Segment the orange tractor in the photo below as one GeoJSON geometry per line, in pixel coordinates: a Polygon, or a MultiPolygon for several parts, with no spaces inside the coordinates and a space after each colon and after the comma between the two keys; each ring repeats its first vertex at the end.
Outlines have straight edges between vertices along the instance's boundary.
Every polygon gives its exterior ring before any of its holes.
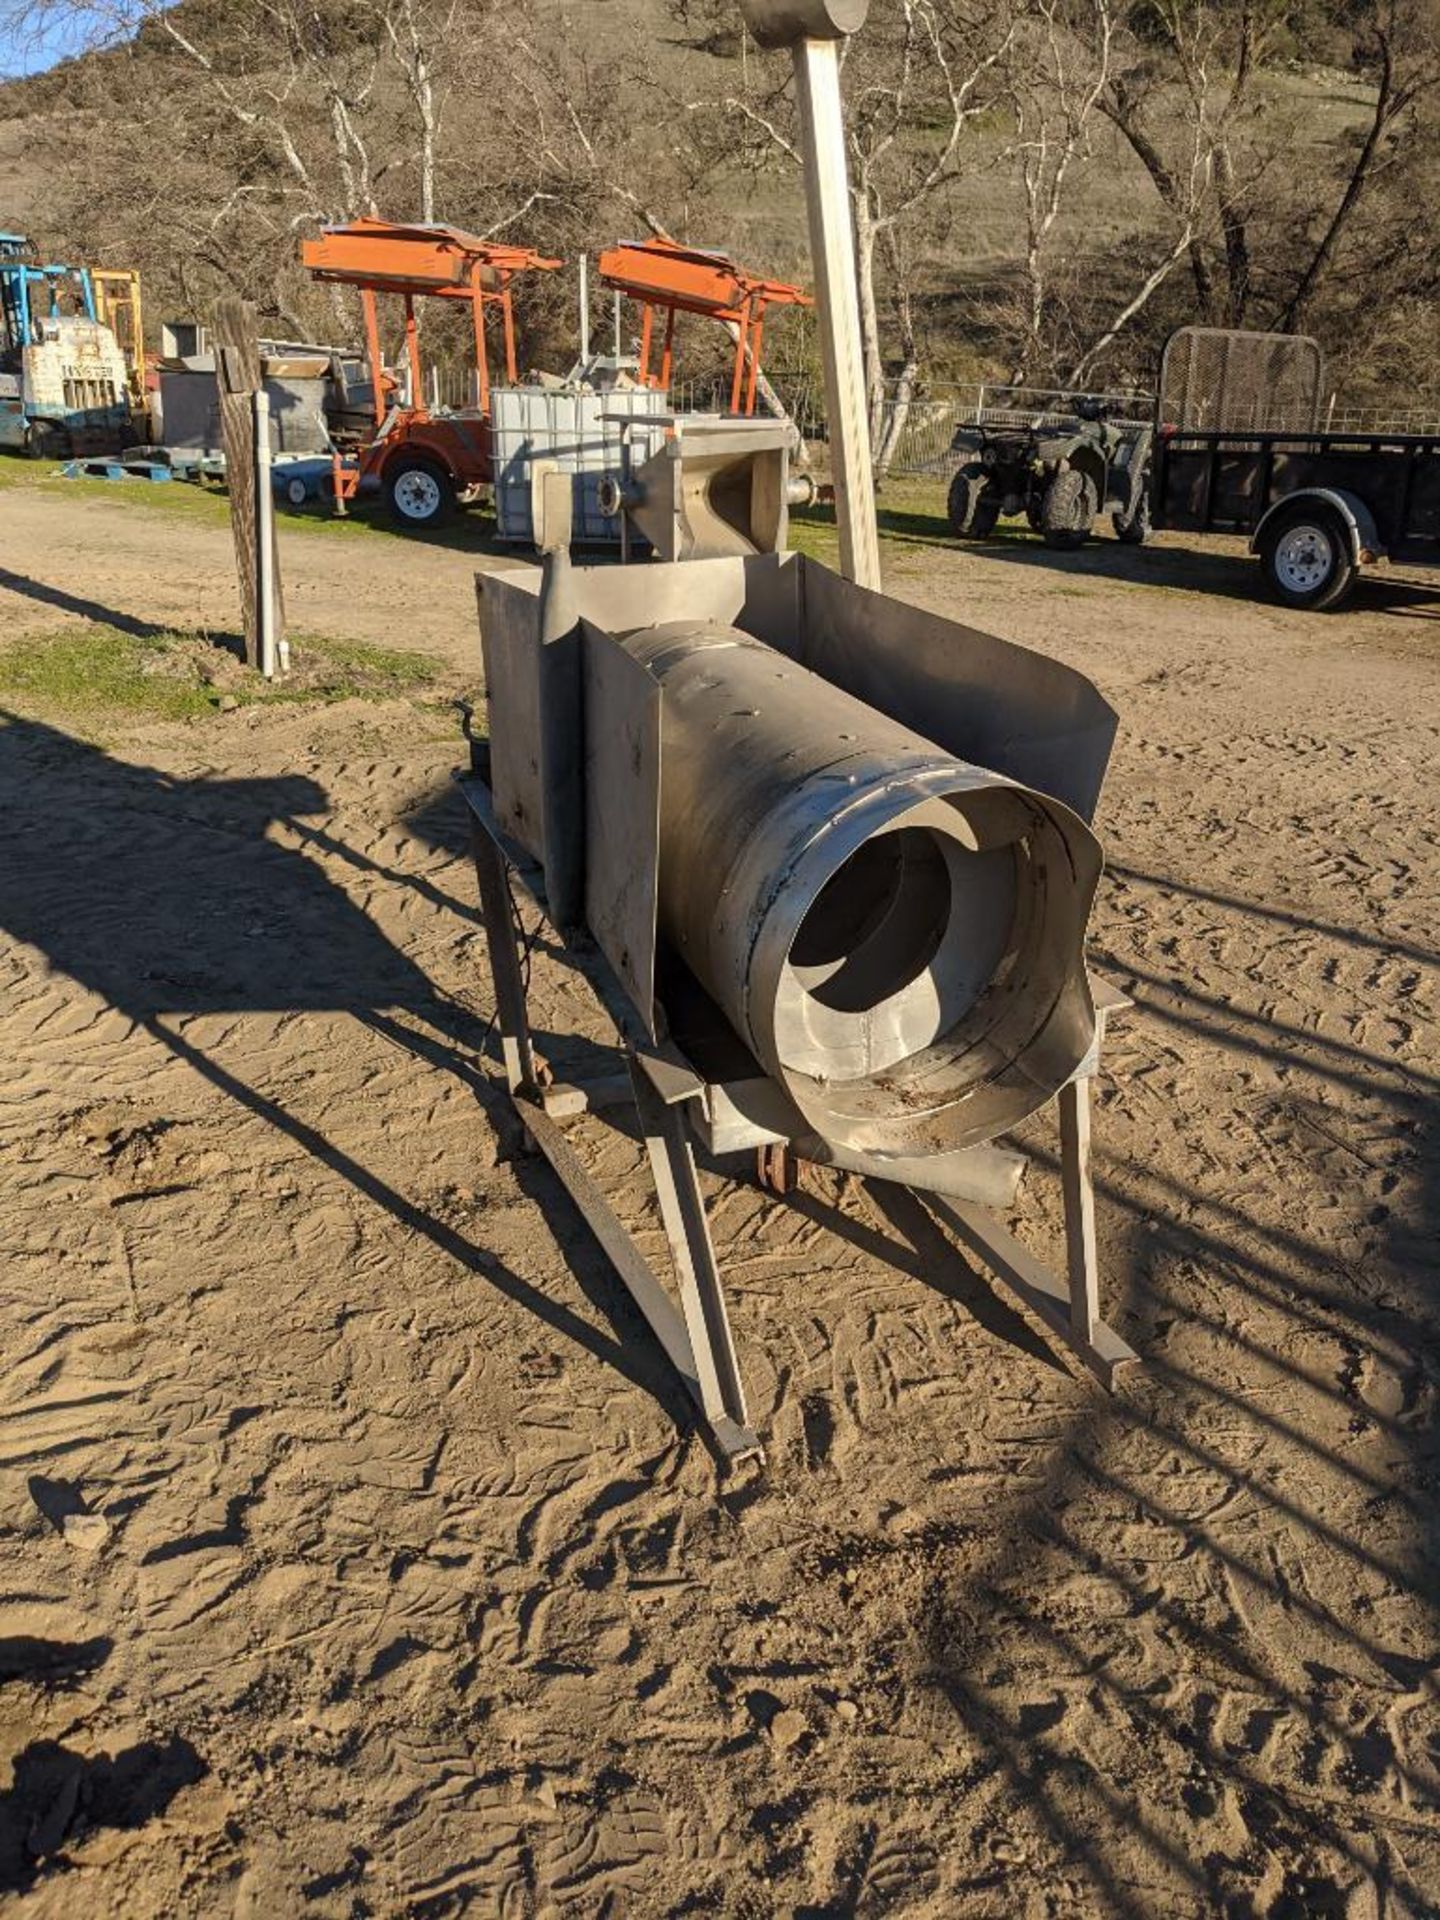
{"type": "Polygon", "coordinates": [[[302,261],[316,279],[355,286],[361,292],[375,428],[351,465],[336,454],[333,475],[338,510],[368,483],[378,483],[394,519],[407,530],[425,530],[442,524],[458,502],[467,503],[492,482],[487,314],[497,308],[501,316],[506,378],[512,386],[518,379],[511,287],[518,274],[554,270],[562,264],[529,248],[491,241],[442,225],[406,225],[365,217],[302,243],[302,261]],[[458,411],[432,410],[427,404],[415,303],[422,296],[469,303],[474,342],[475,405],[458,411]],[[384,371],[376,296],[397,295],[404,303],[408,394],[402,404],[395,382],[384,371]]]}

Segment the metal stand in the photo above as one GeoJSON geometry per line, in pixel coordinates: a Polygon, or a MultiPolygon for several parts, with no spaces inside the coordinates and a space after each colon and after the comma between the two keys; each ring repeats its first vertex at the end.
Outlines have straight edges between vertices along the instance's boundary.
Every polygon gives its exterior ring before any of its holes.
{"type": "MultiPolygon", "coordinates": [[[[492,973],[505,1074],[511,1098],[528,1137],[560,1178],[698,1406],[721,1456],[730,1461],[764,1453],[751,1426],[685,1111],[691,1101],[706,1103],[726,1089],[703,1078],[676,1045],[647,1038],[602,955],[586,953],[582,968],[615,1024],[627,1071],[581,1084],[554,1084],[534,1046],[510,890],[511,874],[539,912],[547,911],[541,869],[497,827],[489,786],[473,773],[458,781],[472,815],[472,842],[492,973]],[[638,1113],[679,1294],[679,1309],[571,1144],[562,1122],[629,1099],[638,1113]]],[[[1055,1275],[978,1202],[927,1194],[964,1244],[1110,1388],[1118,1368],[1139,1358],[1100,1317],[1089,1148],[1089,1082],[1097,1072],[1106,1019],[1129,1002],[1097,982],[1098,1038],[1079,1074],[1058,1096],[1067,1245],[1066,1274],[1055,1275]]],[[[776,1192],[789,1190],[789,1149],[782,1143],[762,1148],[762,1177],[776,1192]]]]}

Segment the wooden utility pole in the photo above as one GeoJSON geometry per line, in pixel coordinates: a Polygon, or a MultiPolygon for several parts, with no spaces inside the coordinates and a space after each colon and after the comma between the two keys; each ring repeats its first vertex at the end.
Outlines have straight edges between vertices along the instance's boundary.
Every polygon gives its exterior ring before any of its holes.
{"type": "Polygon", "coordinates": [[[857,584],[878,590],[881,582],[873,472],[860,329],[848,167],[839,81],[838,43],[864,23],[871,0],[739,0],[747,22],[760,46],[790,48],[794,66],[817,310],[826,392],[831,462],[839,529],[841,572],[857,584]]]}
{"type": "Polygon", "coordinates": [[[247,664],[273,676],[281,644],[283,617],[278,551],[270,499],[260,500],[258,474],[269,484],[269,448],[256,439],[256,396],[263,393],[256,309],[236,296],[225,296],[216,306],[214,322],[216,375],[247,664]]]}

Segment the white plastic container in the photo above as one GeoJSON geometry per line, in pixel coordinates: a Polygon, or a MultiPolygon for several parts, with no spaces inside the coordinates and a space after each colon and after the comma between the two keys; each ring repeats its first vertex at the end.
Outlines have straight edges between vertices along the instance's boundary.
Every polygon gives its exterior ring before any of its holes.
{"type": "Polygon", "coordinates": [[[663,445],[670,398],[663,390],[637,387],[594,391],[582,388],[498,387],[491,387],[492,456],[498,537],[533,545],[531,470],[535,459],[550,461],[573,476],[573,538],[577,545],[618,545],[621,520],[601,514],[599,502],[600,484],[607,476],[620,479],[624,471],[619,414],[637,422],[630,432],[630,471],[637,468],[663,445]]]}

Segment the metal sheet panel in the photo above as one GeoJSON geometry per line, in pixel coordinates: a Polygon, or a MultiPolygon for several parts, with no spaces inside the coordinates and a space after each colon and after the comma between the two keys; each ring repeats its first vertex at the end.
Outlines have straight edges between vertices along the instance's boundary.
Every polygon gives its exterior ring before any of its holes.
{"type": "MultiPolygon", "coordinates": [[[[608,633],[619,633],[681,619],[710,620],[735,625],[792,657],[798,657],[800,559],[794,554],[767,554],[748,557],[729,557],[671,565],[579,566],[572,568],[573,589],[580,615],[608,633]]],[[[488,655],[487,621],[514,632],[527,623],[538,634],[539,569],[518,566],[502,574],[478,574],[482,633],[488,655]]]]}
{"type": "Polygon", "coordinates": [[[496,816],[501,829],[538,860],[543,860],[543,814],[540,757],[539,620],[539,571],[517,579],[499,575],[477,575],[477,584],[491,754],[491,773],[496,816]]]}
{"type": "Polygon", "coordinates": [[[660,689],[644,666],[589,621],[583,622],[584,654],[586,863],[586,919],[590,930],[625,989],[652,1040],[657,1038],[655,1011],[655,965],[661,749],[660,689]]]}
{"type": "Polygon", "coordinates": [[[957,757],[1009,777],[1064,802],[1088,822],[1093,818],[1119,720],[1088,677],[1048,656],[855,585],[804,556],[797,563],[801,570],[801,664],[957,757]]]}

